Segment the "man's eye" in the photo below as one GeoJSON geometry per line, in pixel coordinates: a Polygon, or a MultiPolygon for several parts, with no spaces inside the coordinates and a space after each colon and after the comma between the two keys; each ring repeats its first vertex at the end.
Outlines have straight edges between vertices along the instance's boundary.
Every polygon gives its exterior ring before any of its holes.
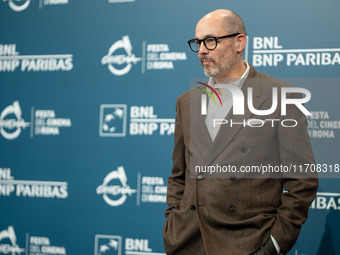
{"type": "Polygon", "coordinates": [[[205,39],[206,44],[207,43],[214,43],[215,41],[215,39],[213,38],[209,38],[211,37],[205,39]]]}

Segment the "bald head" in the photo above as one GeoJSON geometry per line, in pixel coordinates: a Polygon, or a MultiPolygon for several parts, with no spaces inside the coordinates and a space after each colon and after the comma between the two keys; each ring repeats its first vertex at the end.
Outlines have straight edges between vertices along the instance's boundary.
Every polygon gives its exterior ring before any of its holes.
{"type": "Polygon", "coordinates": [[[239,15],[232,11],[223,9],[219,9],[207,14],[198,22],[197,26],[204,24],[209,24],[217,26],[222,29],[226,31],[225,32],[230,34],[235,33],[240,33],[246,35],[246,32],[244,24],[242,20],[239,15]]]}
{"type": "Polygon", "coordinates": [[[237,14],[231,11],[221,9],[212,12],[206,15],[197,23],[194,42],[198,47],[198,56],[206,75],[210,77],[219,78],[227,77],[232,78],[240,78],[245,71],[246,67],[243,60],[243,54],[247,40],[245,28],[243,21],[237,14]]]}

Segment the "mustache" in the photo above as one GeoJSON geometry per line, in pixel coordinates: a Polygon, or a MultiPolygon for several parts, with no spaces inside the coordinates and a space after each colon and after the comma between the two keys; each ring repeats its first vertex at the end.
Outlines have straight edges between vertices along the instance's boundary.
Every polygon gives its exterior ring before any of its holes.
{"type": "Polygon", "coordinates": [[[200,59],[202,61],[209,61],[214,62],[214,61],[211,57],[211,56],[206,55],[202,55],[200,59]]]}

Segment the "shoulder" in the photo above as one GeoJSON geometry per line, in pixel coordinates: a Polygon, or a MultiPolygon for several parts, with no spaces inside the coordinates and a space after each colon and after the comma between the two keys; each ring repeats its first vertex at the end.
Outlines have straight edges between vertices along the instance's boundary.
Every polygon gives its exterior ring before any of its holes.
{"type": "MultiPolygon", "coordinates": [[[[244,86],[243,91],[245,92],[249,89],[247,88],[252,88],[253,92],[253,95],[263,96],[265,97],[272,98],[273,94],[276,90],[279,95],[282,91],[282,88],[293,88],[295,87],[285,81],[276,78],[268,75],[257,72],[251,65],[250,67],[250,71],[248,76],[245,82],[243,88],[244,86]]],[[[298,95],[292,95],[292,97],[301,97],[298,95]]]]}
{"type": "Polygon", "coordinates": [[[184,105],[190,105],[190,102],[197,101],[195,100],[200,99],[200,95],[202,94],[202,90],[199,88],[206,88],[202,85],[198,85],[185,92],[177,97],[177,104],[184,105]]]}
{"type": "Polygon", "coordinates": [[[250,71],[248,77],[248,79],[253,79],[258,81],[261,86],[265,88],[265,87],[269,88],[276,87],[280,88],[283,87],[295,87],[290,84],[282,80],[276,78],[269,75],[260,73],[258,72],[250,65],[250,71]]]}

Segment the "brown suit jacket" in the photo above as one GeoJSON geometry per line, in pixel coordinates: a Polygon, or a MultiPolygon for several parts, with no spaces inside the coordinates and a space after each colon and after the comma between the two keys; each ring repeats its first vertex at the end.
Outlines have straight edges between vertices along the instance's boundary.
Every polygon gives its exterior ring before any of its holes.
{"type": "MultiPolygon", "coordinates": [[[[231,110],[226,118],[240,121],[251,118],[266,119],[295,119],[299,124],[293,128],[282,127],[277,121],[273,128],[267,124],[260,128],[222,125],[214,141],[210,137],[204,121],[205,117],[201,115],[201,90],[194,88],[178,97],[176,107],[176,123],[172,173],[168,180],[166,220],[163,232],[165,250],[168,255],[172,254],[181,255],[191,254],[224,255],[228,254],[243,255],[250,254],[262,246],[271,234],[275,238],[284,254],[288,252],[296,242],[302,224],[306,221],[309,207],[317,192],[318,180],[316,174],[307,172],[305,176],[283,174],[274,178],[260,178],[242,173],[224,173],[223,178],[211,178],[212,174],[195,172],[195,166],[230,165],[239,167],[243,165],[269,165],[273,166],[311,164],[315,163],[306,124],[306,118],[296,106],[287,106],[287,115],[281,117],[280,100],[276,111],[269,116],[255,116],[245,106],[245,115],[233,115],[231,110]]],[[[253,87],[253,102],[255,109],[269,109],[272,104],[272,87],[286,87],[290,85],[269,76],[258,73],[251,67],[249,74],[241,89],[246,96],[248,87],[253,87]]]]}

